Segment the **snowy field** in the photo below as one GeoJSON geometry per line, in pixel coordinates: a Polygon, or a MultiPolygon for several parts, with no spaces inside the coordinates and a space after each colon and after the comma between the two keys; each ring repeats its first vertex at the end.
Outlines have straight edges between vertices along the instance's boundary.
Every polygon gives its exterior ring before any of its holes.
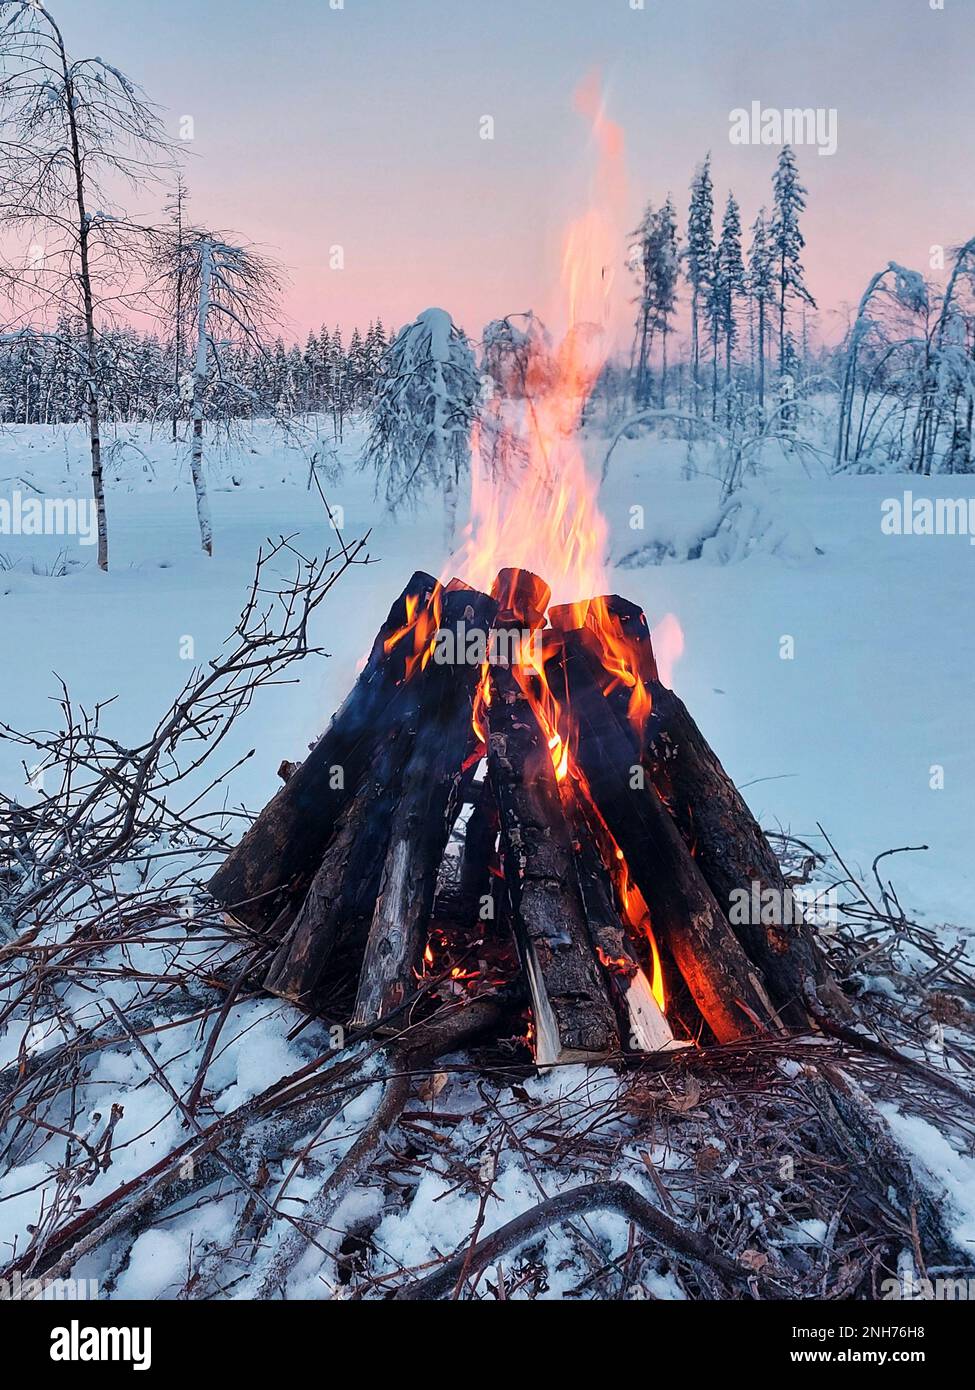
{"type": "MultiPolygon", "coordinates": [[[[972,923],[971,827],[975,821],[975,749],[967,726],[975,682],[975,630],[968,615],[975,553],[966,536],[888,536],[881,533],[881,502],[910,488],[915,495],[970,496],[971,478],[831,477],[819,466],[777,456],[747,487],[764,538],[751,552],[722,564],[718,557],[611,568],[611,587],[644,606],[652,625],[673,613],[685,632],[685,650],[673,670],[673,683],[765,827],[785,827],[820,848],[819,821],[849,864],[868,871],[876,853],[924,843],[929,850],[893,861],[901,901],[927,923],[972,923]]],[[[111,572],[99,573],[93,551],[70,537],[0,536],[0,615],[5,641],[0,680],[0,718],[17,728],[44,727],[54,713],[55,671],[82,704],[118,696],[107,722],[123,739],[144,734],[186,679],[188,664],[210,658],[233,627],[263,538],[287,534],[308,554],[321,554],[330,537],[319,497],[309,488],[307,458],[271,425],[259,425],[246,440],[212,455],[211,484],[216,550],[211,560],[200,554],[192,494],[163,431],[126,433],[108,484],[111,572]]],[[[338,451],[345,471],[326,493],[343,514],[347,540],[368,533],[372,566],[347,573],[319,611],[313,637],[331,656],[307,661],[296,683],[263,692],[225,746],[227,764],[253,746],[258,754],[234,775],[229,801],[257,810],[274,789],[281,759],[300,757],[342,698],[391,601],[414,568],[440,573],[447,563],[441,508],[432,497],[416,513],[390,517],[355,462],[361,440],[352,430],[338,451]]],[[[720,492],[700,456],[697,475],[687,480],[684,444],[645,438],[623,441],[614,451],[601,503],[609,521],[612,562],[661,542],[680,553],[714,521],[720,492]],[[631,528],[634,506],[644,508],[643,530],[631,528]]],[[[88,495],[85,450],[81,432],[22,426],[0,435],[0,496],[32,485],[48,496],[88,495]]],[[[25,784],[17,750],[0,742],[0,784],[10,793],[25,784]]],[[[596,435],[586,445],[597,469],[608,442],[596,435]]],[[[727,555],[739,542],[722,540],[727,555]]]]}
{"type": "MultiPolygon", "coordinates": [[[[695,561],[678,558],[714,527],[720,488],[699,456],[690,478],[683,444],[644,438],[617,446],[601,501],[610,524],[613,588],[644,605],[652,624],[680,622],[686,641],[672,681],[766,828],[784,827],[823,849],[819,821],[851,868],[868,874],[875,854],[925,843],[929,850],[893,860],[895,883],[904,906],[948,945],[970,929],[975,761],[968,725],[975,647],[967,603],[975,554],[966,537],[887,537],[880,532],[881,501],[904,491],[965,495],[965,480],[830,476],[780,455],[748,483],[739,531],[722,532],[695,561]],[[669,552],[664,563],[639,565],[633,554],[669,552]],[[644,508],[644,528],[632,528],[633,507],[644,508]]],[[[302,452],[268,424],[230,450],[210,453],[215,555],[200,554],[192,493],[166,439],[141,429],[114,455],[108,490],[112,569],[100,574],[92,550],[69,537],[0,536],[0,616],[3,626],[0,719],[22,729],[50,725],[59,676],[84,705],[117,696],[105,722],[122,740],[144,736],[173,698],[193,661],[207,661],[234,626],[262,539],[287,534],[308,554],[321,554],[331,537],[302,452]]],[[[381,1176],[374,1172],[346,1193],[323,1227],[322,1240],[334,1252],[350,1227],[369,1230],[372,1291],[458,1247],[480,1219],[476,1188],[455,1178],[465,1167],[491,1188],[480,1229],[485,1235],[539,1200],[532,1154],[547,1151],[552,1125],[586,1143],[598,1112],[602,1147],[549,1181],[570,1187],[595,1176],[623,1179],[655,1202],[648,1162],[665,1175],[676,1202],[693,1165],[665,1143],[631,1141],[624,1083],[611,1069],[570,1068],[513,1089],[500,1082],[489,1111],[477,1077],[456,1077],[429,1110],[451,1112],[449,1134],[394,1143],[384,1162],[403,1201],[385,1203],[381,1176]],[[430,1150],[401,1176],[397,1154],[418,1144],[430,1150]]],[[[346,574],[318,612],[312,637],[332,655],[307,661],[294,683],[263,691],[223,747],[221,767],[256,749],[219,796],[256,811],[276,788],[279,761],[300,756],[341,700],[391,601],[413,569],[449,570],[441,508],[434,498],[416,514],[390,518],[354,462],[361,439],[352,431],[338,453],[344,469],[327,490],[349,540],[367,532],[373,565],[346,574]]],[[[148,1068],[163,1068],[177,1096],[189,1093],[203,1058],[206,1030],[191,1022],[149,1034],[151,1060],[129,1045],[95,1053],[74,1101],[77,1129],[94,1136],[120,1105],[111,1164],[77,1192],[87,1208],[186,1142],[187,1126],[148,1068]]],[[[108,1242],[73,1269],[114,1297],[175,1297],[200,1250],[231,1248],[241,1199],[232,1182],[117,1246],[108,1242]]],[[[201,1117],[214,1124],[328,1049],[319,1023],[296,1031],[299,1015],[280,1001],[258,996],[234,1006],[209,1067],[201,1117]]],[[[231,1296],[259,1296],[278,1242],[360,1134],[378,1099],[378,1086],[366,1083],[328,1120],[308,1125],[314,1165],[278,1164],[280,1230],[241,1262],[231,1296]]],[[[48,496],[87,495],[83,435],[33,426],[0,435],[0,495],[31,487],[48,496]]],[[[965,1249],[975,1242],[975,1161],[924,1117],[889,1104],[883,1112],[934,1191],[948,1194],[950,1228],[965,1249]]],[[[0,1262],[21,1251],[56,1195],[64,1142],[44,1134],[0,1181],[0,1262]]],[[[678,1097],[672,1104],[699,1147],[719,1156],[722,1185],[752,1162],[754,1147],[742,1116],[695,1110],[678,1097]]],[[[565,1233],[545,1238],[546,1297],[585,1296],[591,1271],[565,1233]]],[[[99,992],[66,984],[62,999],[77,1028],[111,1020],[103,1001],[132,1004],[132,982],[107,980],[99,992]]],[[[794,1268],[813,1268],[827,1223],[785,1214],[776,1195],[780,1245],[794,1268]]],[[[348,1297],[320,1249],[310,1248],[287,1281],[290,1298],[348,1297]]],[[[0,1034],[0,1070],[54,1045],[60,1035],[12,1022],[0,1034]]],[[[604,1259],[622,1259],[630,1236],[625,1220],[604,1214],[586,1226],[604,1259]]],[[[0,742],[0,787],[29,796],[16,748],[0,742]]],[[[683,1297],[672,1274],[651,1264],[642,1274],[644,1297],[683,1297]]],[[[125,966],[153,975],[157,946],[123,947],[125,966]]],[[[171,965],[207,959],[208,941],[188,932],[171,965]]],[[[756,1232],[769,1214],[754,1199],[743,1211],[756,1232]]],[[[598,471],[607,442],[594,433],[586,446],[598,471]]],[[[912,1051],[932,1065],[950,1065],[936,1049],[912,1051]]]]}

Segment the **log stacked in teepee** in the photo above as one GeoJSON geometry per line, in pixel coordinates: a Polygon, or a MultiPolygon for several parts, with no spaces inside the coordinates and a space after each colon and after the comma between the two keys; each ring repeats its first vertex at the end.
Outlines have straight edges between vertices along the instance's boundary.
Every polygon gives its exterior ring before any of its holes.
{"type": "MultiPolygon", "coordinates": [[[[768,842],[681,701],[660,682],[642,610],[615,595],[549,609],[547,584],[525,571],[501,571],[490,595],[417,572],[393,605],[352,691],[325,731],[215,874],[209,888],[227,912],[274,944],[266,985],[274,993],[310,1007],[350,965],[357,982],[349,1020],[355,1027],[378,1024],[410,1003],[434,953],[458,948],[453,933],[481,948],[488,929],[513,943],[530,1002],[533,1045],[538,1064],[604,1058],[622,1050],[651,1051],[700,1035],[722,1042],[810,1026],[810,1010],[837,1001],[824,961],[807,924],[733,926],[727,909],[736,889],[787,888],[768,842]]],[[[484,989],[484,972],[454,970],[450,974],[484,989]]]]}

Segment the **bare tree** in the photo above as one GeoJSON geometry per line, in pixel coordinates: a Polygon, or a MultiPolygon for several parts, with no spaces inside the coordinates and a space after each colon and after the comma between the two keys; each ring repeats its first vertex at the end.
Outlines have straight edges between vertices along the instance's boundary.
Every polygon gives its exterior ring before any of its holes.
{"type": "Polygon", "coordinates": [[[97,514],[99,567],[108,568],[108,537],[101,454],[98,343],[100,328],[116,314],[130,313],[140,301],[136,271],[151,233],[119,211],[110,198],[109,188],[120,184],[141,185],[157,177],[169,150],[157,115],[142,93],[122,72],[100,58],[71,58],[54,15],[37,0],[0,0],[0,219],[13,249],[4,267],[6,290],[24,321],[76,315],[84,324],[84,384],[90,441],[92,487],[97,514]]]}
{"type": "Polygon", "coordinates": [[[281,285],[278,267],[254,248],[232,242],[229,234],[178,225],[160,242],[157,263],[161,282],[165,287],[179,336],[193,345],[191,414],[192,430],[190,461],[203,551],[212,555],[212,525],[203,464],[204,424],[208,420],[228,423],[253,394],[237,369],[246,349],[267,356],[266,339],[274,320],[281,285]]]}

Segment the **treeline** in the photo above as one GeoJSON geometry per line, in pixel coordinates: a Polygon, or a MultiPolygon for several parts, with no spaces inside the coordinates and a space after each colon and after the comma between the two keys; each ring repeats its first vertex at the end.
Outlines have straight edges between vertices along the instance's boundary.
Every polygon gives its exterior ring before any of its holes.
{"type": "Polygon", "coordinates": [[[805,281],[802,254],[805,243],[799,222],[807,201],[792,148],[783,147],[773,176],[769,206],[760,208],[751,225],[749,246],[744,248],[741,209],[733,192],[728,192],[718,224],[710,155],[706,157],[692,178],[684,237],[680,235],[676,207],[670,194],[659,208],[649,202],[630,242],[629,263],[637,282],[637,313],[632,361],[633,391],[637,404],[666,403],[668,380],[668,346],[678,308],[681,280],[687,285],[690,315],[689,361],[697,410],[704,409],[705,397],[712,417],[718,414],[719,394],[730,392],[739,369],[746,368],[760,411],[765,409],[767,364],[774,363],[781,397],[794,391],[801,360],[807,355],[805,310],[817,308],[805,281]],[[794,311],[801,310],[801,329],[797,336],[794,311]],[[659,370],[652,371],[656,353],[659,370]]]}
{"type": "MultiPolygon", "coordinates": [[[[362,332],[354,328],[346,346],[340,328],[310,333],[304,345],[287,345],[280,337],[266,348],[247,342],[223,344],[224,363],[238,384],[234,411],[242,418],[286,417],[317,412],[331,417],[340,438],[347,417],[367,407],[373,398],[389,340],[381,319],[362,332]]],[[[0,422],[7,424],[69,424],[87,419],[88,381],[84,322],[62,318],[51,331],[29,328],[5,334],[0,344],[0,422]]],[[[185,349],[178,353],[175,341],[128,329],[105,329],[98,334],[96,387],[105,417],[120,421],[188,421],[193,386],[185,349]]]]}

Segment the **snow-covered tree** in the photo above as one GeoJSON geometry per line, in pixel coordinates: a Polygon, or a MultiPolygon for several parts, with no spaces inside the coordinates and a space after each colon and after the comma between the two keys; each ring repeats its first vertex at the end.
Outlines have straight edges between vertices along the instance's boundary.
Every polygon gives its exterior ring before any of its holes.
{"type": "Polygon", "coordinates": [[[709,153],[692,179],[687,232],[687,241],[684,253],[686,275],[691,288],[691,357],[695,396],[695,412],[698,408],[700,348],[700,326],[714,272],[714,240],[713,229],[714,205],[709,153]]]}
{"type": "MultiPolygon", "coordinates": [[[[182,278],[178,276],[174,288],[174,299],[172,307],[173,343],[172,439],[175,445],[177,437],[181,395],[180,383],[184,368],[184,306],[182,302],[182,278]]],[[[182,173],[177,171],[174,189],[165,209],[170,219],[170,237],[178,261],[182,261],[187,220],[186,214],[188,195],[182,173]]]]}
{"type": "Polygon", "coordinates": [[[730,387],[734,352],[738,339],[738,308],[746,287],[745,272],[742,255],[740,210],[734,195],[729,193],[722,222],[722,228],[715,259],[714,294],[719,325],[725,347],[725,385],[730,387]]]}
{"type": "Polygon", "coordinates": [[[747,289],[757,314],[757,364],[759,409],[764,412],[765,398],[765,381],[766,347],[769,307],[774,303],[774,277],[773,254],[770,242],[766,210],[762,207],[752,227],[752,239],[748,262],[747,289]]]}
{"type": "Polygon", "coordinates": [[[443,495],[448,538],[453,535],[460,477],[469,464],[469,444],[479,387],[473,351],[466,337],[444,310],[431,307],[399,332],[387,350],[383,373],[369,411],[369,433],[362,461],[376,470],[391,508],[416,501],[425,487],[432,487],[443,495]]]}
{"type": "Polygon", "coordinates": [[[947,465],[954,471],[968,471],[967,462],[964,470],[958,467],[965,433],[971,438],[971,411],[968,407],[975,392],[975,366],[970,349],[966,344],[966,324],[961,299],[962,288],[967,283],[970,290],[975,280],[975,237],[955,250],[951,272],[941,302],[941,306],[926,343],[921,403],[915,428],[913,470],[926,474],[931,474],[939,433],[946,420],[951,420],[953,438],[949,451],[947,465]],[[958,421],[958,410],[963,398],[966,402],[967,425],[961,427],[958,421]]]}
{"type": "Polygon", "coordinates": [[[670,330],[670,321],[676,307],[678,271],[678,252],[676,216],[672,201],[669,196],[659,211],[649,202],[639,226],[632,235],[631,262],[638,277],[637,352],[636,402],[645,405],[649,400],[649,364],[655,335],[659,330],[662,344],[661,399],[665,396],[667,365],[667,337],[670,330]]]}
{"type": "MultiPolygon", "coordinates": [[[[242,366],[244,350],[265,358],[267,328],[273,318],[280,286],[276,267],[254,249],[234,242],[226,233],[217,234],[201,228],[184,229],[181,243],[170,237],[159,251],[159,268],[168,286],[173,305],[178,297],[188,319],[187,340],[192,346],[189,395],[192,430],[190,461],[202,546],[207,555],[212,553],[213,533],[203,465],[204,421],[229,421],[252,393],[242,366]]],[[[282,344],[280,354],[282,370],[275,383],[279,396],[286,388],[288,365],[282,344]]]]}
{"type": "Polygon", "coordinates": [[[806,287],[801,257],[805,242],[798,221],[806,206],[806,189],[800,184],[794,152],[787,144],[781,151],[773,180],[774,206],[770,237],[775,273],[776,296],[778,308],[779,370],[785,371],[786,339],[786,316],[790,300],[799,299],[815,309],[815,301],[806,287]]]}

